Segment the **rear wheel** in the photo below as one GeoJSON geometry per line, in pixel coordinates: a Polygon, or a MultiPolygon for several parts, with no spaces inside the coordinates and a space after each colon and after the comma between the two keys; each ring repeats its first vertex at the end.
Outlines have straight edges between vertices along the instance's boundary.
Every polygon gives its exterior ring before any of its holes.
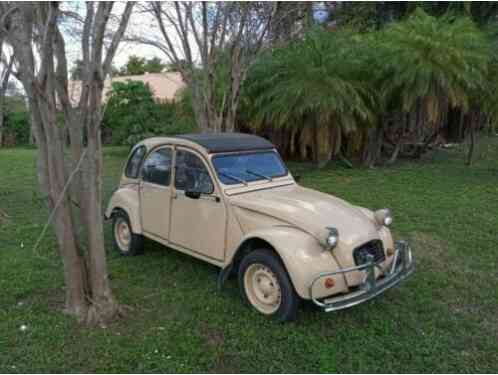
{"type": "Polygon", "coordinates": [[[290,321],[296,319],[299,299],[293,287],[285,268],[278,257],[269,250],[261,249],[263,250],[256,250],[248,254],[242,259],[239,270],[239,284],[242,296],[244,300],[260,313],[274,317],[281,321],[290,321]]]}
{"type": "Polygon", "coordinates": [[[133,233],[128,215],[123,211],[120,210],[113,214],[113,237],[115,249],[121,254],[125,256],[133,256],[143,253],[143,236],[133,233]]]}

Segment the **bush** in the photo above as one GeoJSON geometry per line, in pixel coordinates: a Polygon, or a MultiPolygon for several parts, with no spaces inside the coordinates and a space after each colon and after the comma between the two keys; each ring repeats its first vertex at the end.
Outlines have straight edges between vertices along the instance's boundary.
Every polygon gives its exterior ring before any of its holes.
{"type": "Polygon", "coordinates": [[[103,120],[104,132],[111,132],[112,143],[117,144],[121,144],[132,145],[145,138],[154,136],[175,134],[194,131],[195,127],[191,122],[185,120],[180,107],[174,103],[156,103],[152,92],[149,86],[140,81],[128,81],[126,82],[116,82],[112,84],[112,89],[109,94],[103,120]]]}
{"type": "Polygon", "coordinates": [[[30,130],[30,115],[28,111],[19,111],[15,112],[9,112],[5,115],[4,122],[4,126],[3,133],[5,143],[11,146],[18,145],[25,145],[29,144],[30,130]]]}

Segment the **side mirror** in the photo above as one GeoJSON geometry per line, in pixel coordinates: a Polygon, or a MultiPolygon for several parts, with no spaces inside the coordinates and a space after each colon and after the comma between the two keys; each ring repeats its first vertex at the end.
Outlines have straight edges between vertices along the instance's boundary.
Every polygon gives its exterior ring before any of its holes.
{"type": "Polygon", "coordinates": [[[192,199],[199,199],[201,195],[201,192],[197,191],[196,191],[189,190],[185,191],[185,196],[192,199]]]}

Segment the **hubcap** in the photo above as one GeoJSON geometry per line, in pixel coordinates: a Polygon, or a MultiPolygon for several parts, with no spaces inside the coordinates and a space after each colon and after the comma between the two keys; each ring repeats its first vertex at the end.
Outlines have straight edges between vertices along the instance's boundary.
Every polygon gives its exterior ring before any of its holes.
{"type": "Polygon", "coordinates": [[[281,303],[281,289],[277,278],[271,269],[262,264],[256,263],[250,265],[247,269],[244,276],[244,285],[247,296],[251,304],[259,311],[265,314],[272,314],[277,311],[281,303]]]}
{"type": "Polygon", "coordinates": [[[122,218],[118,218],[114,227],[116,241],[121,251],[128,253],[131,240],[131,231],[127,222],[122,218]]]}

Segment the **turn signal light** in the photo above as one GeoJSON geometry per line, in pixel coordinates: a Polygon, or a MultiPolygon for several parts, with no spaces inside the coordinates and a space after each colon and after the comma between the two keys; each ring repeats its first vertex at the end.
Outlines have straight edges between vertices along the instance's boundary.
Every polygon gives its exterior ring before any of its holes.
{"type": "Polygon", "coordinates": [[[326,278],[324,284],[325,288],[329,289],[333,287],[334,287],[335,283],[334,279],[332,278],[326,278]]]}

